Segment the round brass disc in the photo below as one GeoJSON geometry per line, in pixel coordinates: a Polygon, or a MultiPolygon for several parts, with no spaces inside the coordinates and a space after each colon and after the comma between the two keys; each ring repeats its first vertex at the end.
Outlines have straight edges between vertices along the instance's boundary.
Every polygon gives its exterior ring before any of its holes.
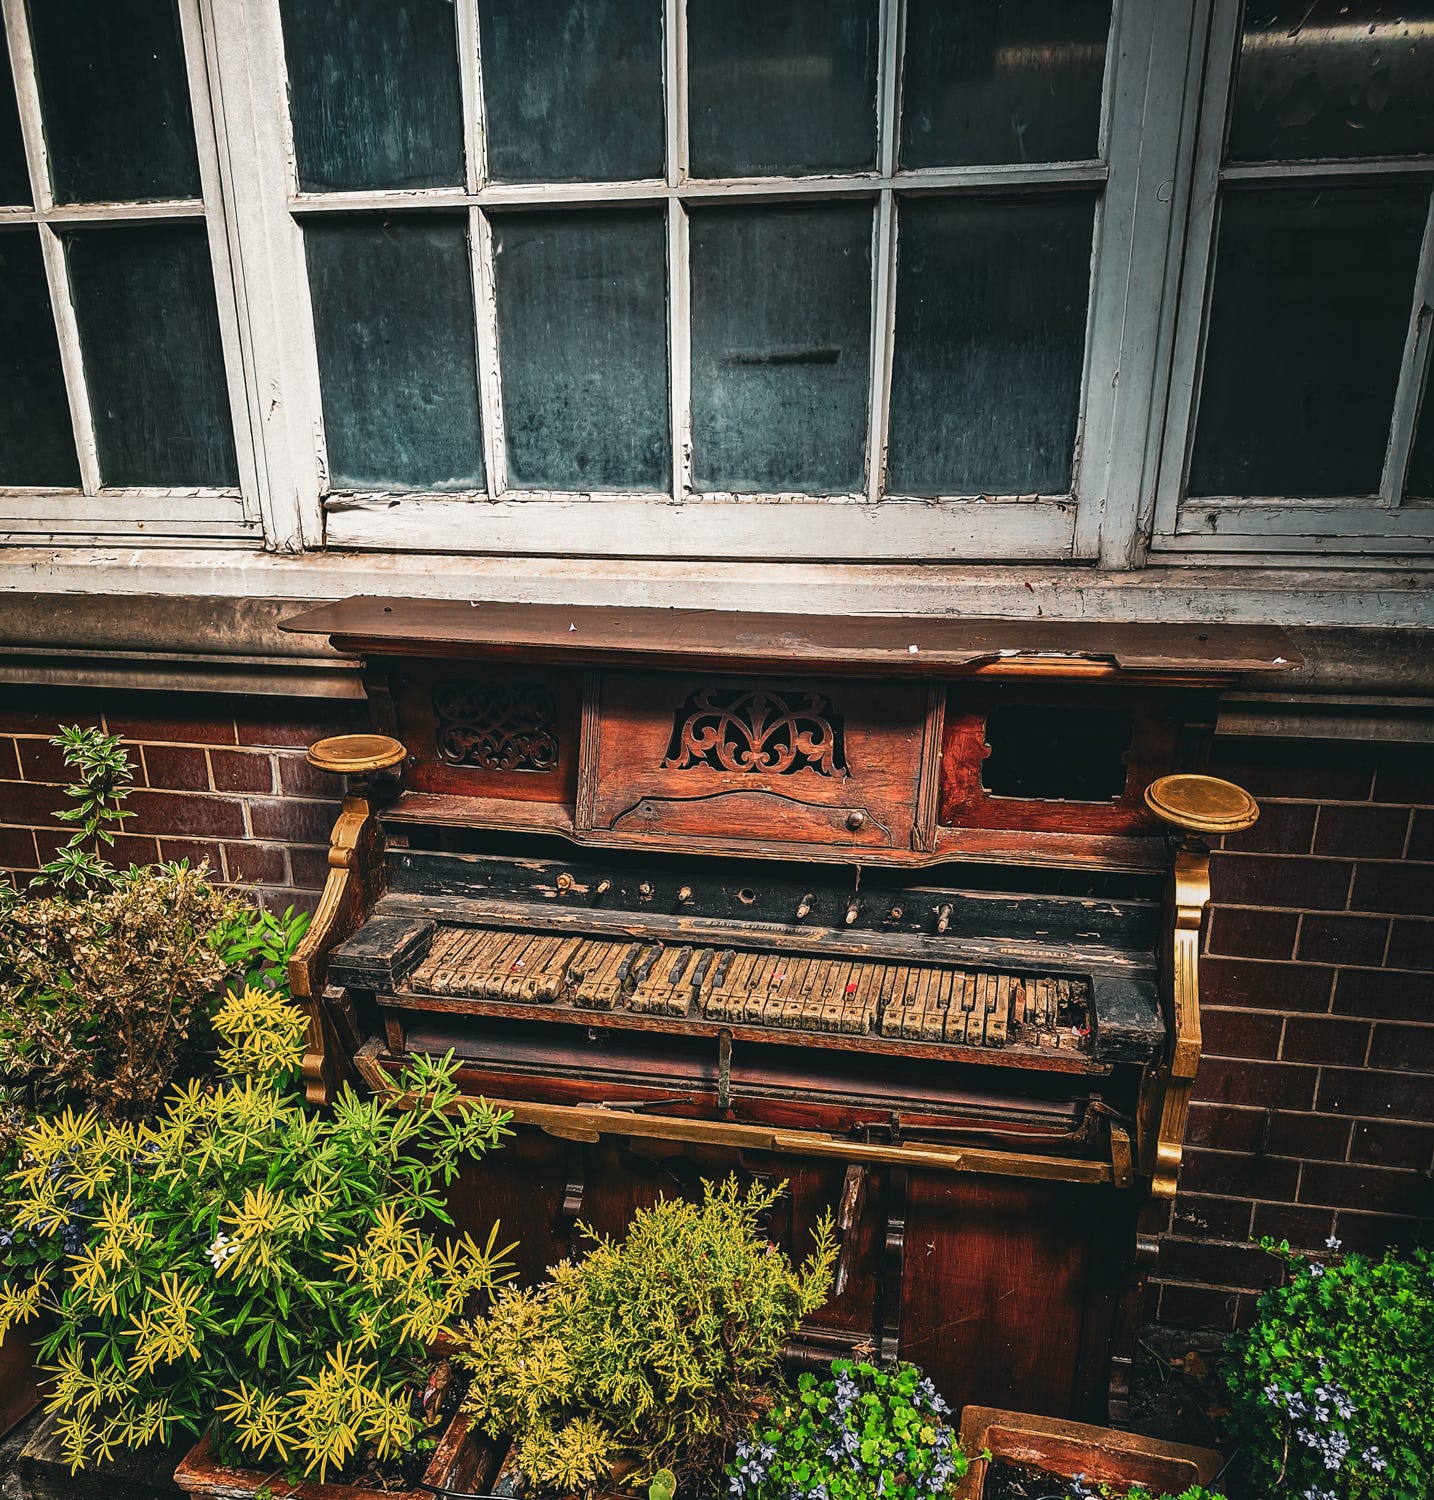
{"type": "Polygon", "coordinates": [[[1171,825],[1194,833],[1217,834],[1237,832],[1252,826],[1259,818],[1259,810],[1254,798],[1233,783],[1201,774],[1181,773],[1159,778],[1145,790],[1145,802],[1156,815],[1171,825]]]}
{"type": "Polygon", "coordinates": [[[407,752],[401,742],[389,736],[374,734],[350,734],[326,738],[315,743],[308,750],[307,761],[319,769],[336,773],[354,775],[377,771],[397,764],[405,758],[407,752]]]}

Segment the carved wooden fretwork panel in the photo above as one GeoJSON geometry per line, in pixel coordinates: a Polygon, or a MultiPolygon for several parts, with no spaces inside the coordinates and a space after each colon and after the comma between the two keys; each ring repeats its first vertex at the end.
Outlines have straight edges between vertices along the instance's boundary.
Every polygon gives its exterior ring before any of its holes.
{"type": "Polygon", "coordinates": [[[433,698],[437,727],[437,751],[445,764],[495,772],[551,772],[557,769],[560,749],[556,735],[556,706],[552,692],[542,684],[516,681],[445,681],[435,684],[433,698]]]}
{"type": "Polygon", "coordinates": [[[722,771],[786,775],[807,769],[827,777],[845,777],[848,773],[845,757],[842,722],[825,696],[810,692],[781,694],[765,689],[702,689],[693,693],[677,711],[664,768],[680,770],[703,766],[722,771]]]}

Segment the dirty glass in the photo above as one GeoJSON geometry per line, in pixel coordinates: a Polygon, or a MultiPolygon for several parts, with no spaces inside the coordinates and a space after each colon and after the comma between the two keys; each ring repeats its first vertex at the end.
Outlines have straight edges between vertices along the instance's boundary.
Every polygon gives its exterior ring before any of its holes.
{"type": "Polygon", "coordinates": [[[331,487],[337,489],[425,490],[476,489],[484,485],[471,275],[466,220],[462,215],[368,216],[308,221],[304,233],[311,289],[331,487]]]}
{"type": "Polygon", "coordinates": [[[1221,205],[1206,349],[1188,491],[1193,496],[1312,497],[1371,495],[1379,490],[1399,369],[1410,316],[1428,189],[1415,186],[1335,188],[1228,191],[1221,205]]]}
{"type": "Polygon", "coordinates": [[[1426,378],[1426,386],[1406,477],[1406,496],[1426,501],[1434,501],[1434,387],[1434,382],[1426,378]]]}
{"type": "Polygon", "coordinates": [[[879,0],[798,0],[778,5],[769,0],[688,0],[687,19],[689,72],[690,161],[692,174],[701,177],[810,174],[831,171],[873,170],[876,164],[876,96],[879,38],[879,0]]]}
{"type": "Polygon", "coordinates": [[[663,82],[663,0],[479,0],[489,175],[496,181],[557,182],[653,178],[664,174],[665,132],[663,82]]]}
{"type": "Polygon", "coordinates": [[[1045,197],[900,200],[887,490],[904,495],[1063,494],[1070,491],[1086,329],[1094,198],[1085,193],[1045,197]]]}
{"type": "Polygon", "coordinates": [[[871,304],[872,206],[869,202],[805,207],[693,208],[688,222],[691,252],[693,480],[698,491],[850,493],[864,484],[871,304]]]}
{"type": "Polygon", "coordinates": [[[1434,3],[1424,0],[1249,0],[1244,17],[1229,138],[1229,156],[1236,160],[1338,157],[1414,154],[1434,150],[1434,3]]]}
{"type": "Polygon", "coordinates": [[[79,487],[80,477],[38,232],[33,226],[0,232],[0,485],[79,487]]]}
{"type": "Polygon", "coordinates": [[[1111,22],[1111,0],[983,0],[955,5],[949,0],[909,0],[906,23],[899,160],[902,168],[1079,160],[1097,158],[1106,45],[1111,22]]]}
{"type": "Polygon", "coordinates": [[[515,488],[573,490],[666,489],[670,482],[666,316],[665,227],[661,211],[641,210],[495,214],[492,219],[509,485],[515,488]]]}
{"type": "Polygon", "coordinates": [[[236,486],[238,475],[206,227],[193,222],[79,229],[65,232],[73,298],[104,486],[236,486]]]}
{"type": "Polygon", "coordinates": [[[59,203],[199,198],[201,187],[178,14],[174,0],[30,0],[29,13],[42,116],[55,199],[59,203]]]}
{"type": "Polygon", "coordinates": [[[464,179],[463,122],[454,2],[445,0],[280,0],[290,91],[290,104],[300,187],[312,191],[461,185],[464,179]]]}
{"type": "Polygon", "coordinates": [[[0,204],[11,206],[33,204],[11,70],[2,28],[0,28],[0,204]]]}

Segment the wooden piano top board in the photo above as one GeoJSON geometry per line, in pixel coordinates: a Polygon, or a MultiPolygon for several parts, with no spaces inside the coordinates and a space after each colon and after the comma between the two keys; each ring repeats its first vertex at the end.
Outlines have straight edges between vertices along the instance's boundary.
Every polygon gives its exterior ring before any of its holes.
{"type": "Polygon", "coordinates": [[[328,636],[337,650],[365,653],[563,662],[577,664],[717,668],[729,671],[835,672],[853,676],[945,677],[975,675],[1128,676],[1219,684],[1252,672],[1290,671],[1302,663],[1284,631],[1272,626],[982,619],[923,616],[836,616],[358,596],[313,608],[282,623],[284,630],[328,636]]]}

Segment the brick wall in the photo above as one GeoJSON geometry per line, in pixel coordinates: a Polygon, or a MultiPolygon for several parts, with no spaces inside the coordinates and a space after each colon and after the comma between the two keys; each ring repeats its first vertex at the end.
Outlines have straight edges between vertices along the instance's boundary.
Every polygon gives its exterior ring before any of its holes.
{"type": "MultiPolygon", "coordinates": [[[[1332,1234],[1360,1250],[1413,1241],[1434,1213],[1434,749],[1289,741],[1221,742],[1213,769],[1243,784],[1262,801],[1262,821],[1213,859],[1214,903],[1201,960],[1205,1053],[1192,1110],[1186,1164],[1149,1304],[1152,1316],[1174,1324],[1223,1330],[1248,1318],[1272,1264],[1249,1241],[1265,1233],[1316,1249],[1332,1234]]],[[[271,905],[311,905],[325,872],[325,845],[337,808],[336,787],[302,759],[312,739],[362,726],[362,705],[180,695],[4,691],[0,701],[0,866],[32,871],[65,836],[49,816],[62,802],[63,766],[47,739],[60,723],[101,723],[133,744],[137,788],[120,859],[204,858],[229,879],[245,879],[271,905]]]]}
{"type": "Polygon", "coordinates": [[[1303,1249],[1320,1249],[1334,1235],[1349,1249],[1377,1252],[1388,1242],[1408,1246],[1434,1223],[1434,748],[1278,741],[1221,741],[1211,770],[1247,787],[1261,802],[1261,820],[1212,859],[1212,904],[1201,965],[1204,1054],[1192,1107],[1181,1186],[1152,1294],[1151,1313],[1163,1322],[1219,1329],[1248,1321],[1272,1263],[1248,1241],[1267,1234],[1303,1249]]]}
{"type": "Polygon", "coordinates": [[[125,804],[133,813],[111,856],[114,863],[203,858],[226,880],[246,883],[269,906],[311,909],[325,877],[327,841],[339,807],[336,779],[309,767],[302,752],[314,739],[364,726],[366,709],[354,703],[172,694],[56,691],[0,687],[0,870],[33,871],[67,840],[71,830],[53,820],[53,811],[67,804],[62,785],[69,779],[58,749],[47,743],[59,724],[97,724],[123,737],[129,749],[135,788],[125,804]]]}

